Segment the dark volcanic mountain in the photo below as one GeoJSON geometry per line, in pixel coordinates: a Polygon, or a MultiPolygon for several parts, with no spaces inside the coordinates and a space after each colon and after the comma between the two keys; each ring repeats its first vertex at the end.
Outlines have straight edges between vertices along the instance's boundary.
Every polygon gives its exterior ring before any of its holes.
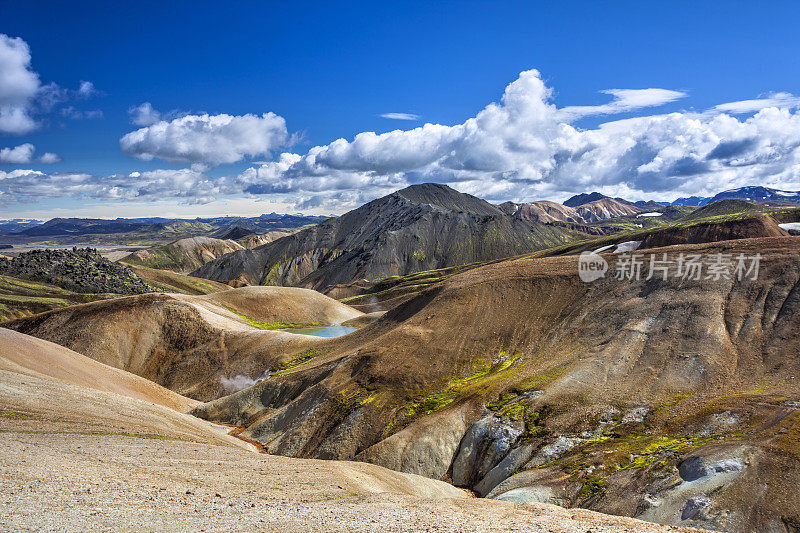
{"type": "Polygon", "coordinates": [[[390,276],[512,256],[576,240],[578,234],[565,229],[517,219],[483,200],[438,184],[423,184],[409,187],[368,203],[339,217],[251,250],[245,250],[229,254],[198,269],[192,275],[214,280],[240,280],[255,284],[297,285],[319,289],[364,278],[374,280],[390,276]]]}
{"type": "Polygon", "coordinates": [[[563,205],[574,208],[582,205],[591,202],[604,199],[608,197],[598,192],[594,192],[590,193],[583,193],[573,196],[567,200],[563,202],[563,205]]]}

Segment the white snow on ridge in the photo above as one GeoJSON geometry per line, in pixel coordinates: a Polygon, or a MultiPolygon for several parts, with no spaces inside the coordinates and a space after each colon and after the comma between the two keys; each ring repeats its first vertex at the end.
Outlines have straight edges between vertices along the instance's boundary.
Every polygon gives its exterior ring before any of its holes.
{"type": "Polygon", "coordinates": [[[628,241],[619,243],[613,253],[623,253],[633,251],[639,248],[642,242],[643,241],[628,241]]]}
{"type": "Polygon", "coordinates": [[[646,213],[641,213],[637,215],[637,219],[639,217],[653,217],[662,216],[663,214],[664,213],[656,212],[650,212],[646,213]]]}
{"type": "Polygon", "coordinates": [[[794,223],[787,223],[779,224],[779,228],[789,231],[800,231],[800,223],[796,222],[794,223]]]}

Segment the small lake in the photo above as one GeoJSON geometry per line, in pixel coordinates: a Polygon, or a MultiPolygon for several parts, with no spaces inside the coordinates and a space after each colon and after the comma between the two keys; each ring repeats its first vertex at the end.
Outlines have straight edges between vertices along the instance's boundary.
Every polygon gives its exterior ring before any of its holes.
{"type": "Polygon", "coordinates": [[[337,337],[345,335],[357,330],[357,328],[345,326],[323,326],[319,327],[311,327],[287,329],[281,330],[292,333],[324,337],[337,337]]]}

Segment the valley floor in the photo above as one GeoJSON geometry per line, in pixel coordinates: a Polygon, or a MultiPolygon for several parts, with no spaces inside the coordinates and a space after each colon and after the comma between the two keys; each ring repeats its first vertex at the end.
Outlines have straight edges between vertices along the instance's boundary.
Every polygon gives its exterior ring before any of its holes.
{"type": "Polygon", "coordinates": [[[265,456],[226,446],[115,435],[44,434],[15,432],[6,428],[0,435],[0,529],[7,531],[27,530],[226,531],[475,531],[584,532],[687,531],[681,528],[654,525],[627,518],[610,516],[584,510],[463,498],[430,498],[401,494],[404,490],[417,492],[419,488],[411,485],[408,476],[365,464],[293,459],[279,456],[265,456]]]}

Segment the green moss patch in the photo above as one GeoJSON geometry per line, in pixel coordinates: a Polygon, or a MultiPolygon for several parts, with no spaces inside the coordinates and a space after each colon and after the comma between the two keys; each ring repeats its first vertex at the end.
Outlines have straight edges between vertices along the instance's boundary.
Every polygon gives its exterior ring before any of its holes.
{"type": "Polygon", "coordinates": [[[410,401],[398,410],[384,429],[384,435],[388,437],[394,430],[406,425],[416,418],[438,412],[451,405],[472,395],[486,390],[496,383],[508,377],[514,369],[511,368],[518,362],[520,357],[518,353],[509,354],[505,351],[501,351],[487,363],[475,368],[472,374],[451,380],[441,389],[410,401]]]}
{"type": "Polygon", "coordinates": [[[318,350],[314,349],[311,349],[301,355],[278,364],[272,367],[270,370],[275,375],[282,375],[290,373],[299,369],[300,366],[314,359],[320,355],[318,350]]]}
{"type": "Polygon", "coordinates": [[[277,321],[273,322],[264,322],[253,319],[244,314],[239,312],[232,308],[226,307],[227,309],[241,318],[250,325],[259,329],[266,330],[287,330],[303,328],[317,327],[321,325],[315,322],[313,323],[289,323],[277,321]]]}

